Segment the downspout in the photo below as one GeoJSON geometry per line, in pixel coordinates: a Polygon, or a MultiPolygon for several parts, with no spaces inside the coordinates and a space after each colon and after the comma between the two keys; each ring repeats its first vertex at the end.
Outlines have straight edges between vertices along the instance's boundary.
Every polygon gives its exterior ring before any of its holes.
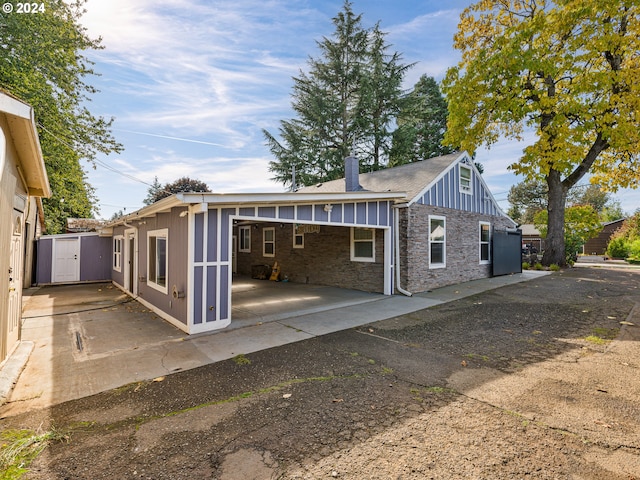
{"type": "Polygon", "coordinates": [[[400,208],[406,208],[406,204],[403,205],[393,206],[396,211],[394,218],[395,251],[396,257],[395,267],[396,279],[396,289],[401,293],[406,296],[410,297],[414,294],[406,290],[401,287],[400,274],[400,246],[399,241],[400,237],[399,232],[399,216],[400,208]]]}

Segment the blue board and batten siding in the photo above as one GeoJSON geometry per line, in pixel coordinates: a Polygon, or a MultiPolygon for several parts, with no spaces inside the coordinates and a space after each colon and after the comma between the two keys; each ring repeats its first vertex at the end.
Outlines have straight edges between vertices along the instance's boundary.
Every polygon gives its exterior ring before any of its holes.
{"type": "Polygon", "coordinates": [[[417,199],[415,203],[464,211],[485,215],[491,215],[498,216],[503,215],[485,185],[475,173],[472,174],[472,187],[471,194],[462,192],[460,188],[460,165],[459,163],[445,173],[421,196],[417,199]]]}
{"type": "Polygon", "coordinates": [[[189,284],[193,286],[192,301],[190,305],[190,333],[194,333],[222,328],[230,324],[231,318],[232,251],[231,247],[233,220],[327,225],[349,227],[364,227],[384,229],[387,255],[386,264],[391,263],[392,215],[392,202],[387,200],[335,203],[327,204],[289,205],[209,207],[207,211],[193,214],[190,223],[191,252],[190,257],[191,266],[189,284]]]}

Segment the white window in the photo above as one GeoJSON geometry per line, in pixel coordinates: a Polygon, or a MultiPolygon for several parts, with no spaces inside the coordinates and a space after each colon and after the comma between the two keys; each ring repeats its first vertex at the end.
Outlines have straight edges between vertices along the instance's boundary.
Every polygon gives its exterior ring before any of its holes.
{"type": "Polygon", "coordinates": [[[370,262],[375,262],[375,230],[366,228],[351,228],[351,261],[370,262]]]}
{"type": "Polygon", "coordinates": [[[460,192],[467,194],[472,194],[472,169],[468,166],[460,164],[459,167],[460,192]]]}
{"type": "Polygon", "coordinates": [[[251,249],[251,226],[239,226],[239,252],[250,253],[251,249]]]}
{"type": "Polygon", "coordinates": [[[479,222],[479,244],[480,264],[486,264],[490,263],[490,224],[486,222],[479,222]]]}
{"type": "Polygon", "coordinates": [[[122,266],[122,254],[124,239],[123,241],[123,236],[117,236],[113,238],[113,270],[121,272],[122,266]]]}
{"type": "Polygon", "coordinates": [[[275,257],[275,227],[268,227],[263,229],[263,257],[275,257]]]}
{"type": "Polygon", "coordinates": [[[304,233],[300,227],[299,229],[299,226],[294,224],[293,227],[293,248],[300,248],[298,249],[304,248],[304,233]]]}
{"type": "Polygon", "coordinates": [[[168,265],[168,229],[149,231],[147,235],[148,241],[147,270],[147,284],[151,287],[164,293],[168,293],[167,283],[168,265]]]}
{"type": "Polygon", "coordinates": [[[445,217],[435,216],[429,216],[429,268],[442,268],[446,267],[446,221],[445,217]]]}

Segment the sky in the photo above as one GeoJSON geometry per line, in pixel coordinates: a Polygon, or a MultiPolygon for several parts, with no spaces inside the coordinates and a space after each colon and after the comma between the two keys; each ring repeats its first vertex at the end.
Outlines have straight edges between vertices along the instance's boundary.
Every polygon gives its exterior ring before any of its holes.
{"type": "MultiPolygon", "coordinates": [[[[334,33],[332,18],[342,10],[342,0],[103,0],[88,0],[81,22],[91,38],[101,37],[104,49],[85,53],[100,75],[86,79],[99,90],[88,106],[94,115],[114,118],[112,133],[124,147],[123,153],[99,156],[95,167],[85,164],[88,181],[95,189],[99,204],[97,218],[109,218],[116,212],[130,213],[144,206],[143,201],[155,177],[162,185],[184,176],[204,181],[213,192],[283,192],[283,186],[270,180],[269,162],[274,159],[264,140],[263,129],[277,135],[281,120],[294,118],[291,103],[293,78],[307,69],[309,57],[320,57],[317,42],[334,33]]],[[[471,2],[459,0],[353,0],[353,12],[362,15],[362,25],[367,28],[379,23],[394,51],[401,52],[404,62],[417,64],[406,74],[404,87],[409,90],[424,73],[441,81],[448,68],[458,63],[460,55],[452,46],[460,14],[471,2]]],[[[526,142],[502,141],[488,149],[479,149],[476,160],[484,165],[483,177],[502,209],[508,209],[507,195],[510,186],[522,180],[508,171],[507,166],[517,160],[526,144],[526,142]]],[[[640,206],[640,190],[626,190],[613,195],[630,214],[640,206]]]]}

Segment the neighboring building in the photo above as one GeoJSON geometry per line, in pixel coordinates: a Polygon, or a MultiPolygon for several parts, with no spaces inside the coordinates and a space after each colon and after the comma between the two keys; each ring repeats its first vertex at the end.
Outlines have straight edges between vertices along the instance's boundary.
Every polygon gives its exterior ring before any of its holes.
{"type": "MultiPolygon", "coordinates": [[[[515,229],[515,223],[502,212],[467,153],[458,153],[381,171],[359,175],[356,159],[346,160],[346,178],[288,193],[240,194],[180,193],[161,200],[138,211],[107,223],[101,234],[112,237],[112,278],[114,283],[171,323],[191,334],[227,327],[231,321],[231,290],[233,274],[250,275],[267,271],[277,262],[280,267],[280,277],[295,282],[331,285],[386,294],[420,292],[436,287],[491,276],[493,263],[510,252],[492,250],[492,234],[498,230],[515,229]]],[[[520,235],[515,249],[517,264],[520,269],[520,235]]]]}
{"type": "Polygon", "coordinates": [[[541,236],[540,231],[532,224],[524,224],[520,226],[522,233],[522,241],[523,253],[526,249],[526,254],[535,253],[541,254],[544,250],[544,240],[541,236]]]}
{"type": "Polygon", "coordinates": [[[602,224],[602,229],[598,235],[585,243],[583,247],[583,254],[588,255],[605,255],[611,237],[624,223],[625,219],[621,219],[602,224]]]}
{"type": "Polygon", "coordinates": [[[66,233],[79,233],[96,232],[103,226],[104,222],[103,220],[94,219],[86,218],[68,218],[66,224],[66,233]]]}
{"type": "Polygon", "coordinates": [[[112,242],[110,238],[101,237],[97,232],[88,232],[41,236],[37,242],[37,264],[35,282],[39,285],[71,283],[79,283],[111,281],[112,259],[112,242]]]}
{"type": "Polygon", "coordinates": [[[0,90],[0,225],[0,323],[0,363],[4,362],[17,345],[20,339],[23,282],[26,276],[31,276],[32,253],[30,246],[37,233],[42,211],[39,207],[38,198],[50,196],[50,188],[38,138],[33,110],[29,105],[0,90]],[[25,273],[25,250],[29,267],[25,273]]]}

